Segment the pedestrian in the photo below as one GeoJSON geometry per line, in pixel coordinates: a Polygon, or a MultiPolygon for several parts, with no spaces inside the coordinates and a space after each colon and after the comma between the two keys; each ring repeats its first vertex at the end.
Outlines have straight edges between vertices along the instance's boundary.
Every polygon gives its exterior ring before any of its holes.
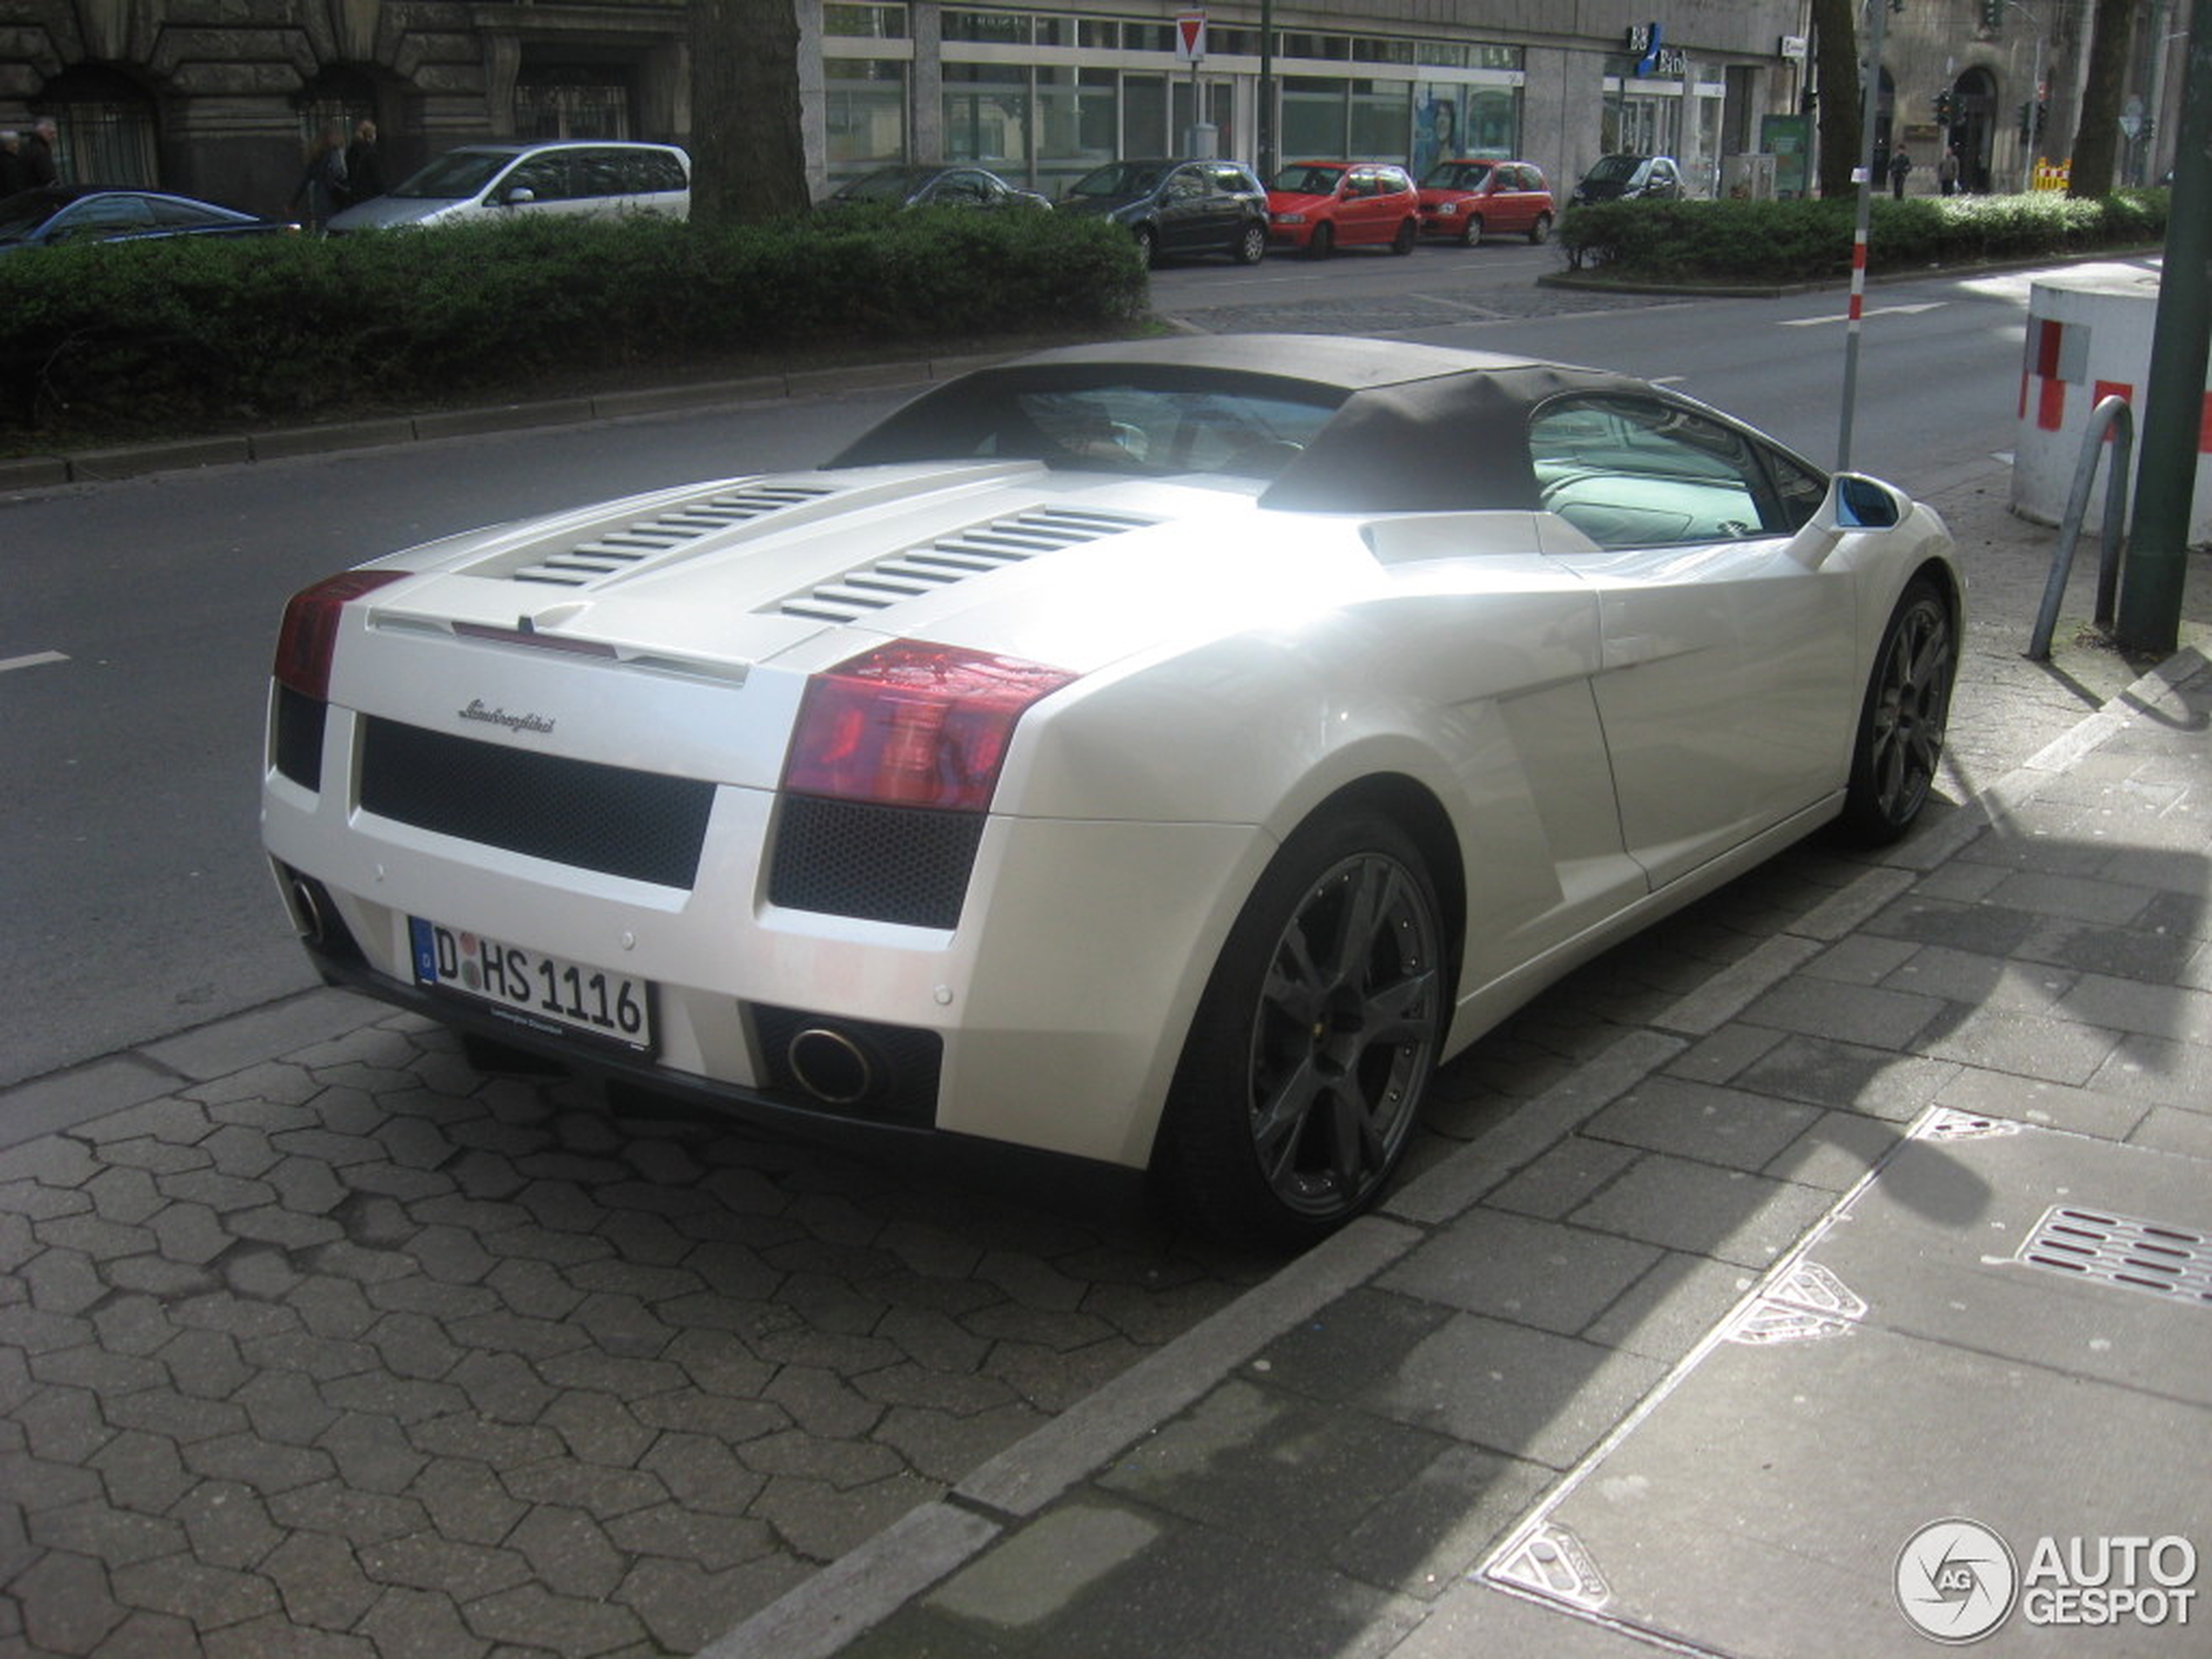
{"type": "Polygon", "coordinates": [[[356,125],[353,140],[345,151],[346,198],[348,202],[360,202],[381,195],[386,190],[380,154],[376,125],[373,120],[362,119],[356,125]]]}
{"type": "Polygon", "coordinates": [[[1901,145],[1893,152],[1889,164],[1889,172],[1894,199],[1901,200],[1905,198],[1906,179],[1913,165],[1907,151],[1901,145]]]}
{"type": "Polygon", "coordinates": [[[59,170],[57,154],[57,125],[52,118],[42,116],[35,119],[23,152],[28,179],[28,187],[41,187],[59,183],[59,170]]]}
{"type": "Polygon", "coordinates": [[[1938,164],[1936,174],[1940,195],[1949,197],[1958,193],[1961,168],[1960,158],[1956,145],[1946,149],[1938,164]]]}
{"type": "Polygon", "coordinates": [[[22,135],[17,130],[0,131],[0,199],[29,187],[30,179],[27,164],[23,153],[22,135]]]}
{"type": "Polygon", "coordinates": [[[288,210],[297,211],[304,205],[303,224],[310,234],[322,234],[328,220],[344,206],[347,180],[344,127],[341,122],[328,122],[309,147],[305,169],[288,204],[288,210]]]}

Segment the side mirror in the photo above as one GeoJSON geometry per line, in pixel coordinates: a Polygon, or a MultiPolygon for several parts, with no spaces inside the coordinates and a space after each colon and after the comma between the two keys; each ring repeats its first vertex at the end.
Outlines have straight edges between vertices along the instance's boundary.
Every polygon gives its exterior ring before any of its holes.
{"type": "Polygon", "coordinates": [[[1791,556],[1809,568],[1817,569],[1851,530],[1890,529],[1902,522],[1910,503],[1889,486],[1865,475],[1841,472],[1832,476],[1828,494],[1791,543],[1791,556]]]}
{"type": "Polygon", "coordinates": [[[522,206],[534,202],[536,199],[534,190],[526,185],[518,185],[507,192],[502,199],[506,206],[522,206]]]}
{"type": "Polygon", "coordinates": [[[1864,475],[1848,473],[1838,475],[1831,482],[1831,495],[1838,526],[1845,529],[1891,529],[1902,521],[1905,506],[1901,497],[1887,485],[1864,475]]]}

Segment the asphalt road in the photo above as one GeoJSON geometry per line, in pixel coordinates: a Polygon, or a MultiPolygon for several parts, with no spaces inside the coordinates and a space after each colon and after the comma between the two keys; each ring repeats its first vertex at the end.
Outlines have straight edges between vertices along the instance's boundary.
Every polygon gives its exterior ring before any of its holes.
{"type": "MultiPolygon", "coordinates": [[[[22,493],[0,502],[0,832],[5,950],[0,953],[0,1084],[23,1081],[260,1003],[310,984],[255,844],[254,791],[269,653],[284,597],[317,577],[375,554],[470,525],[673,482],[816,462],[900,396],[873,392],[480,437],[22,493]]],[[[1534,284],[1559,261],[1552,249],[1501,246],[1236,266],[1197,264],[1157,273],[1155,307],[1197,328],[1383,334],[1605,365],[1668,381],[1757,422],[1824,464],[1835,461],[1844,333],[1840,293],[1768,300],[1673,300],[1570,294],[1534,284]]],[[[1868,303],[1854,463],[1919,489],[2009,445],[2029,279],[2027,275],[1885,287],[1868,303]]]]}

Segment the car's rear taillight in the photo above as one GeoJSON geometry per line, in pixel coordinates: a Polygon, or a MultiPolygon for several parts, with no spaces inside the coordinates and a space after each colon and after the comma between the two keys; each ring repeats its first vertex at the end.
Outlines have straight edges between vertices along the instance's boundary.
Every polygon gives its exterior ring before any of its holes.
{"type": "Polygon", "coordinates": [[[1073,673],[1015,658],[955,647],[901,640],[873,650],[811,678],[804,696],[784,772],[783,787],[792,792],[849,800],[980,812],[988,807],[1015,724],[1031,705],[1076,679],[1073,673]]]}
{"type": "Polygon", "coordinates": [[[354,570],[334,576],[300,591],[287,604],[272,672],[278,682],[319,702],[327,699],[339,616],[345,604],[404,577],[408,572],[392,570],[354,570]]]}

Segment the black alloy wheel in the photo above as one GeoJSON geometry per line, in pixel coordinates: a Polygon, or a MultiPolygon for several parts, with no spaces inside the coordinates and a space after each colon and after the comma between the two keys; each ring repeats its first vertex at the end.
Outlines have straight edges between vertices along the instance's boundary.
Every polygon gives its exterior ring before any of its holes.
{"type": "Polygon", "coordinates": [[[1325,260],[1333,253],[1335,235],[1333,225],[1326,220],[1313,226],[1308,241],[1307,253],[1309,257],[1318,260],[1325,260]]]}
{"type": "Polygon", "coordinates": [[[1903,837],[1920,812],[1932,789],[1942,753],[1957,661],[1952,613],[1937,584],[1923,576],[1908,583],[1885,631],[1862,707],[1842,821],[1845,833],[1865,846],[1885,845],[1903,837]]]}
{"type": "Polygon", "coordinates": [[[1541,213],[1532,224],[1528,233],[1528,240],[1533,245],[1543,245],[1548,237],[1552,223],[1551,215],[1541,213]]]}
{"type": "Polygon", "coordinates": [[[1159,260],[1157,233],[1155,226],[1146,224],[1136,226],[1134,232],[1136,242],[1142,260],[1148,267],[1156,266],[1159,260]]]}
{"type": "Polygon", "coordinates": [[[1416,220],[1409,218],[1402,223],[1391,245],[1390,251],[1393,255],[1403,256],[1410,255],[1414,250],[1418,238],[1418,225],[1416,220]]]}
{"type": "Polygon", "coordinates": [[[1239,915],[1202,1000],[1169,1103],[1163,1170],[1193,1217],[1232,1238],[1301,1246],[1325,1235],[1365,1209],[1381,1190],[1406,1147],[1437,1061],[1450,1008],[1440,907],[1422,856],[1394,822],[1362,809],[1314,821],[1286,841],[1239,915]]]}

